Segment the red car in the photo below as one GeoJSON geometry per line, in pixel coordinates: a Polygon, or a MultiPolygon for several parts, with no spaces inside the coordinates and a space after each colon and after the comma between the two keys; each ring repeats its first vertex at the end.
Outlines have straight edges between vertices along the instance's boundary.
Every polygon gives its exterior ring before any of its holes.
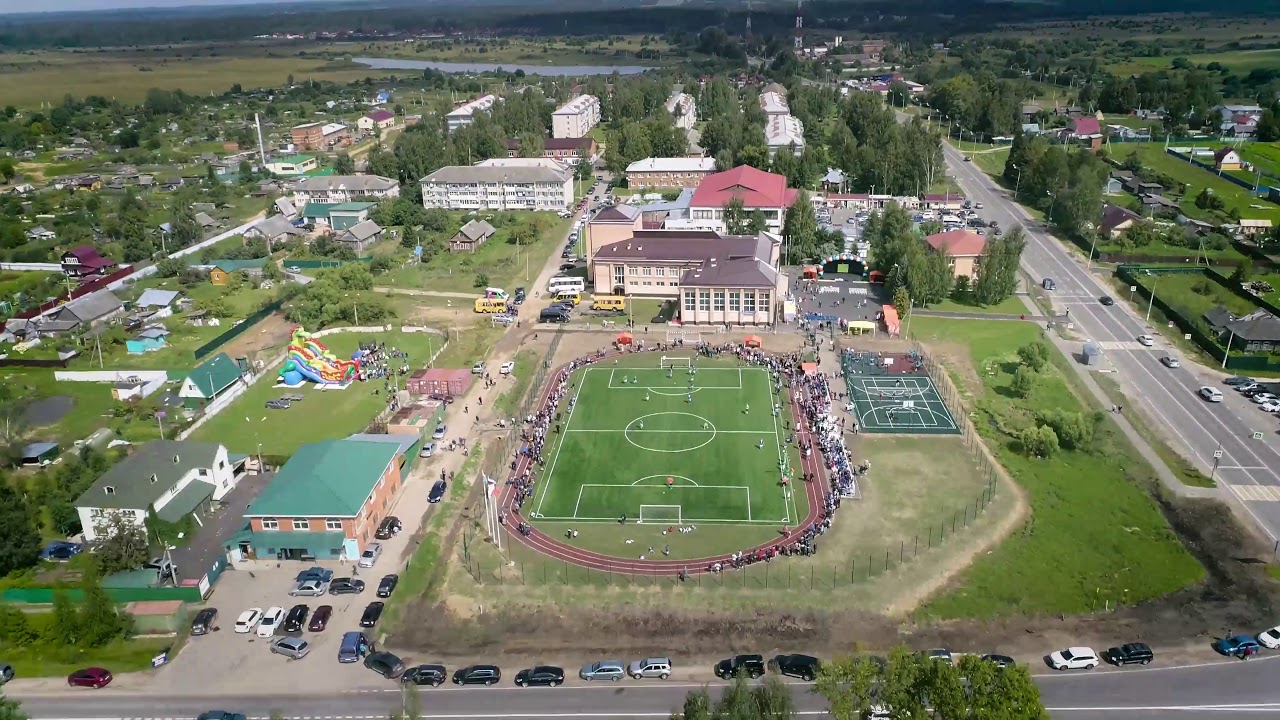
{"type": "Polygon", "coordinates": [[[110,683],[113,678],[112,674],[108,669],[94,667],[76,671],[69,675],[67,679],[69,686],[76,687],[87,687],[97,689],[104,687],[110,683]]]}
{"type": "Polygon", "coordinates": [[[320,632],[325,629],[332,613],[332,606],[328,605],[321,605],[316,609],[311,618],[308,628],[311,632],[320,632]]]}

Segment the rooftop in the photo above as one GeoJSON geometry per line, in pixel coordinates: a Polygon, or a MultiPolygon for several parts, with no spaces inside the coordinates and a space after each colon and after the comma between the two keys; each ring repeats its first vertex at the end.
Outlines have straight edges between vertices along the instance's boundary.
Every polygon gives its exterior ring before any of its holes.
{"type": "Polygon", "coordinates": [[[747,165],[741,165],[730,170],[707,175],[699,184],[693,195],[691,207],[722,207],[735,197],[740,198],[746,208],[779,208],[791,205],[796,195],[796,190],[787,188],[785,176],[766,172],[747,165]]]}
{"type": "Polygon", "coordinates": [[[757,236],[731,236],[705,230],[641,230],[633,233],[632,238],[602,246],[593,257],[599,262],[628,261],[645,261],[685,263],[692,261],[726,261],[739,258],[758,258],[762,242],[772,243],[771,237],[764,234],[757,236]]]}
{"type": "Polygon", "coordinates": [[[598,104],[598,99],[594,96],[585,94],[576,96],[559,107],[553,114],[556,115],[575,115],[580,113],[593,104],[598,104]]]}
{"type": "Polygon", "coordinates": [[[970,257],[979,256],[983,253],[986,242],[985,237],[967,230],[954,230],[930,235],[925,238],[927,243],[936,250],[943,251],[952,256],[970,257]]]}
{"type": "Polygon", "coordinates": [[[496,183],[500,182],[522,184],[545,183],[564,183],[570,178],[566,171],[537,166],[532,167],[522,166],[508,167],[500,166],[447,166],[439,169],[421,180],[424,183],[496,183]]]}
{"type": "Polygon", "coordinates": [[[645,172],[711,172],[715,170],[716,162],[714,158],[692,158],[684,157],[658,158],[650,157],[631,163],[626,169],[626,173],[645,172]]]}
{"type": "Polygon", "coordinates": [[[789,114],[789,106],[784,96],[775,92],[764,92],[759,97],[759,101],[761,108],[765,113],[770,115],[781,114],[789,114]]]}
{"type": "MultiPolygon", "coordinates": [[[[103,473],[74,504],[78,507],[125,509],[146,509],[167,492],[188,472],[197,468],[212,468],[221,445],[216,443],[170,440],[154,440],[147,443],[135,446],[130,454],[103,473]]],[[[206,483],[211,494],[213,483],[206,483]]]]}
{"type": "Polygon", "coordinates": [[[348,439],[326,441],[303,445],[279,471],[245,512],[245,517],[356,517],[389,465],[401,452],[398,443],[366,442],[348,439]]]}
{"type": "Polygon", "coordinates": [[[496,95],[488,94],[462,104],[447,114],[446,117],[451,117],[458,118],[472,116],[475,112],[490,109],[497,101],[496,95]]]}

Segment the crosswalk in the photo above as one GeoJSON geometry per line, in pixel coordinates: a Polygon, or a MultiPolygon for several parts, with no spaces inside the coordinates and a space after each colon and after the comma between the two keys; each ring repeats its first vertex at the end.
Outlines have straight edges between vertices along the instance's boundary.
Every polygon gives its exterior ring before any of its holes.
{"type": "Polygon", "coordinates": [[[1099,341],[1097,343],[1103,351],[1112,350],[1119,350],[1134,351],[1149,350],[1151,348],[1136,341],[1099,341]]]}
{"type": "Polygon", "coordinates": [[[1232,491],[1244,501],[1255,502],[1280,502],[1280,487],[1268,485],[1231,485],[1232,491]]]}

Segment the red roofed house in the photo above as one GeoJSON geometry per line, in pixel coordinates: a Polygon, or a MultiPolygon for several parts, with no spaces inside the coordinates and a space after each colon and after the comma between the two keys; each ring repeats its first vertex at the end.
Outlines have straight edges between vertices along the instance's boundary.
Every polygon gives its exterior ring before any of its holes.
{"type": "Polygon", "coordinates": [[[1101,149],[1104,136],[1100,122],[1096,117],[1086,116],[1073,118],[1069,130],[1069,136],[1075,140],[1095,151],[1101,149]]]}
{"type": "Polygon", "coordinates": [[[117,265],[116,261],[101,256],[96,248],[86,245],[73,248],[64,252],[61,261],[62,270],[67,275],[73,277],[79,277],[102,274],[117,265]]]}
{"type": "Polygon", "coordinates": [[[1216,170],[1224,171],[1241,170],[1243,164],[1241,158],[1235,149],[1224,147],[1217,150],[1214,154],[1214,166],[1216,170]]]}
{"type": "Polygon", "coordinates": [[[357,127],[361,130],[370,131],[376,128],[384,130],[393,126],[395,122],[395,114],[386,110],[375,110],[357,120],[357,127]]]}
{"type": "Polygon", "coordinates": [[[985,250],[986,239],[982,236],[967,230],[955,230],[935,234],[925,237],[926,242],[936,251],[944,253],[949,257],[954,276],[975,276],[979,264],[979,260],[985,250]]]}
{"type": "Polygon", "coordinates": [[[730,170],[707,175],[696,188],[691,199],[689,210],[690,226],[724,232],[723,209],[733,198],[740,198],[748,212],[760,209],[766,220],[766,230],[780,233],[786,208],[795,200],[797,190],[787,188],[785,176],[766,172],[746,165],[741,165],[730,170]]]}

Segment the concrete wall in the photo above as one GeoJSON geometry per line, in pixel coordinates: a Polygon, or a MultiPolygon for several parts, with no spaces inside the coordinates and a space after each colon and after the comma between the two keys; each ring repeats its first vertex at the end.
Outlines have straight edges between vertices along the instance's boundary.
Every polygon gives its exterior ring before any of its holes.
{"type": "Polygon", "coordinates": [[[0,263],[0,270],[22,271],[55,272],[62,273],[62,268],[60,264],[56,263],[0,263]]]}

